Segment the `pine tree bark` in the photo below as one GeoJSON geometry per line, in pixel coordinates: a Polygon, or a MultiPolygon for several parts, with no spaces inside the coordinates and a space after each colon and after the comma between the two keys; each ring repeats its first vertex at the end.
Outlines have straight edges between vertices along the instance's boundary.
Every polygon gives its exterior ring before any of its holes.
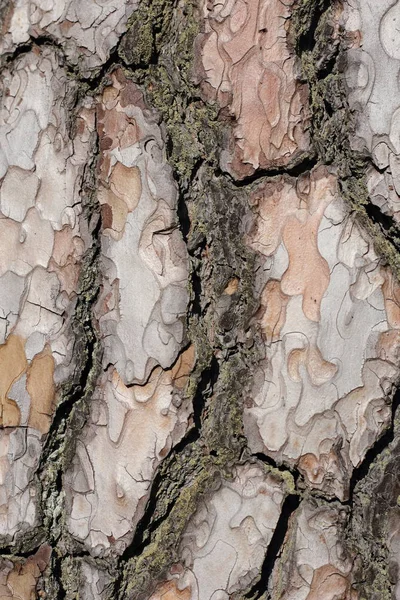
{"type": "Polygon", "coordinates": [[[3,0],[0,9],[0,418],[0,597],[17,599],[164,600],[400,600],[400,236],[400,160],[399,43],[400,0],[101,0],[3,0]]]}

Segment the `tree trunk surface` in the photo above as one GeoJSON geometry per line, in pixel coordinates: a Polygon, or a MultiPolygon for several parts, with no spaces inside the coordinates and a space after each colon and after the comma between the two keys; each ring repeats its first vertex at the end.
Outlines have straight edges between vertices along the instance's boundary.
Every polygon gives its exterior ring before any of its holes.
{"type": "Polygon", "coordinates": [[[0,11],[0,598],[57,600],[400,600],[400,243],[400,0],[1,0],[0,11]]]}

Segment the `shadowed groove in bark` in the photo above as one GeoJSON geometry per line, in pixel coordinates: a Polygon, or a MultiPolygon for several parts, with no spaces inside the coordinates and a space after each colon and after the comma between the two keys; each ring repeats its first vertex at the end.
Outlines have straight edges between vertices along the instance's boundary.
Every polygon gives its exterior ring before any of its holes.
{"type": "Polygon", "coordinates": [[[377,225],[382,233],[390,242],[398,252],[400,249],[400,229],[394,218],[387,214],[383,213],[381,209],[376,205],[369,202],[365,207],[366,213],[371,222],[377,225]]]}
{"type": "Polygon", "coordinates": [[[63,59],[68,71],[68,66],[62,44],[49,35],[41,35],[34,38],[32,37],[26,42],[17,46],[14,51],[2,55],[0,62],[0,71],[15,62],[24,55],[30,52],[36,47],[50,47],[58,50],[63,59]]]}
{"type": "Polygon", "coordinates": [[[63,558],[59,556],[55,556],[57,555],[54,551],[51,561],[53,581],[54,580],[55,589],[53,589],[53,594],[55,591],[57,595],[55,600],[63,600],[68,596],[62,582],[62,568],[63,558]]]}
{"type": "Polygon", "coordinates": [[[351,478],[349,492],[349,499],[348,504],[353,505],[354,499],[354,492],[356,487],[359,482],[365,479],[371,468],[379,458],[382,453],[391,443],[394,439],[395,433],[395,420],[400,404],[400,388],[397,389],[392,401],[392,413],[391,422],[389,426],[376,443],[370,448],[361,464],[356,468],[354,470],[351,478]]]}
{"type": "Polygon", "coordinates": [[[80,357],[79,368],[74,381],[64,386],[61,393],[62,399],[57,406],[46,442],[42,454],[37,475],[43,490],[43,506],[50,509],[50,514],[46,515],[48,540],[54,544],[62,533],[55,521],[61,516],[55,508],[60,500],[63,489],[63,474],[71,456],[74,446],[74,433],[83,426],[87,409],[87,402],[90,398],[100,369],[101,350],[96,329],[93,322],[92,308],[97,299],[99,291],[99,276],[100,237],[101,220],[94,196],[95,192],[95,170],[97,162],[97,144],[95,145],[94,159],[87,169],[82,182],[83,209],[89,223],[92,222],[92,243],[83,258],[74,317],[72,327],[76,337],[76,350],[80,357]]]}
{"type": "MultiPolygon", "coordinates": [[[[217,360],[213,357],[209,366],[205,368],[201,374],[193,400],[193,425],[184,438],[174,447],[169,458],[168,466],[173,468],[174,458],[184,452],[187,447],[197,444],[201,437],[202,415],[206,401],[212,393],[214,385],[218,378],[219,369],[217,360]]],[[[157,518],[157,504],[160,487],[164,474],[160,468],[157,473],[152,484],[150,497],[147,503],[144,515],[138,525],[132,542],[120,557],[122,563],[136,556],[139,556],[149,538],[163,520],[167,518],[172,508],[172,503],[170,503],[167,512],[161,517],[157,518]]]]}
{"type": "Polygon", "coordinates": [[[107,61],[92,74],[87,77],[82,76],[79,72],[78,67],[70,62],[67,57],[64,50],[63,44],[48,34],[43,34],[35,37],[30,37],[29,41],[17,46],[14,51],[3,55],[0,62],[0,71],[16,62],[21,57],[30,52],[36,48],[50,47],[57,50],[62,61],[62,65],[65,69],[69,76],[84,85],[87,92],[93,92],[97,89],[111,69],[122,61],[118,53],[119,43],[111,53],[107,61]]]}
{"type": "Polygon", "coordinates": [[[365,475],[357,482],[353,499],[352,513],[348,531],[348,535],[353,547],[360,557],[360,563],[358,567],[356,582],[362,598],[367,598],[373,600],[389,600],[393,598],[394,584],[390,567],[388,537],[388,524],[390,520],[390,514],[394,510],[398,511],[400,491],[398,477],[400,458],[400,442],[399,434],[400,416],[398,406],[394,419],[394,428],[393,439],[374,459],[365,475]]]}
{"type": "Polygon", "coordinates": [[[296,0],[291,19],[293,27],[294,37],[293,41],[297,52],[300,56],[305,51],[312,51],[316,43],[316,31],[322,15],[332,4],[334,0],[296,0]]]}
{"type": "Polygon", "coordinates": [[[300,504],[300,495],[289,494],[284,501],[279,519],[266,553],[260,572],[260,576],[258,580],[244,596],[250,600],[257,600],[260,598],[269,598],[268,591],[268,584],[276,562],[281,553],[286,534],[288,530],[289,522],[290,518],[300,504]]]}
{"type": "Polygon", "coordinates": [[[282,462],[278,463],[272,458],[261,452],[258,452],[251,455],[265,464],[282,473],[290,473],[293,477],[295,485],[297,483],[298,479],[302,477],[296,467],[291,467],[288,465],[286,465],[282,462]]]}
{"type": "Polygon", "coordinates": [[[252,184],[268,178],[279,176],[285,174],[296,178],[297,177],[312,170],[319,163],[316,154],[311,150],[308,155],[304,155],[298,159],[298,161],[293,164],[286,167],[266,169],[258,169],[255,173],[240,180],[235,179],[229,174],[224,174],[230,182],[235,188],[247,188],[252,184]]]}

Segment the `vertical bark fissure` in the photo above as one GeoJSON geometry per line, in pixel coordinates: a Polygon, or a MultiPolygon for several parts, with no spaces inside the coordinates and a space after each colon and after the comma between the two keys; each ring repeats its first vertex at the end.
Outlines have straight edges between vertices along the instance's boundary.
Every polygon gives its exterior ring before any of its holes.
{"type": "MultiPolygon", "coordinates": [[[[84,214],[91,227],[91,245],[83,259],[76,308],[72,327],[77,338],[76,349],[81,359],[79,363],[80,368],[73,383],[67,383],[62,391],[62,399],[57,407],[38,470],[38,477],[42,490],[42,500],[47,530],[47,539],[52,546],[56,545],[63,533],[63,526],[58,523],[63,514],[63,476],[74,451],[76,434],[84,424],[90,400],[100,371],[100,364],[102,351],[97,330],[94,322],[93,307],[97,300],[100,287],[99,272],[101,219],[96,204],[96,171],[98,151],[98,140],[96,139],[93,151],[93,158],[86,168],[81,190],[84,214]]],[[[62,561],[62,556],[54,560],[62,561]]]]}
{"type": "Polygon", "coordinates": [[[400,403],[400,390],[398,387],[397,389],[392,402],[392,413],[390,426],[388,428],[367,453],[363,461],[358,467],[354,469],[350,483],[350,491],[349,504],[352,506],[354,502],[354,494],[357,486],[361,481],[365,479],[368,474],[375,463],[378,462],[381,455],[391,444],[394,441],[396,432],[396,416],[400,403]]]}
{"type": "MultiPolygon", "coordinates": [[[[344,84],[344,73],[346,68],[345,45],[343,34],[339,44],[326,49],[327,40],[323,35],[325,15],[329,15],[329,3],[325,3],[325,7],[318,17],[320,24],[314,19],[313,38],[308,35],[305,43],[302,34],[298,39],[297,49],[303,65],[303,70],[311,89],[310,98],[312,109],[312,133],[318,158],[322,162],[331,162],[338,172],[340,189],[354,215],[372,236],[377,250],[399,278],[399,229],[395,220],[370,201],[365,176],[368,166],[373,163],[369,158],[358,153],[350,148],[350,136],[354,133],[356,113],[350,109],[344,84]],[[320,43],[315,36],[320,26],[320,43]],[[325,45],[326,57],[322,51],[325,45]],[[338,114],[339,120],[334,122],[338,114]]],[[[348,544],[357,557],[354,583],[365,597],[372,600],[392,598],[394,587],[389,574],[389,550],[385,531],[388,507],[396,504],[395,491],[389,492],[390,482],[382,496],[377,493],[379,484],[384,487],[384,468],[390,469],[389,465],[396,462],[395,446],[398,436],[396,419],[400,398],[399,388],[397,386],[392,401],[391,423],[369,450],[359,466],[354,469],[350,482],[349,500],[342,504],[350,507],[350,516],[346,531],[348,544]],[[385,505],[383,497],[387,498],[385,505]]]]}
{"type": "Polygon", "coordinates": [[[267,592],[270,579],[277,561],[281,554],[289,526],[289,521],[291,517],[299,507],[301,499],[299,495],[292,494],[287,496],[283,504],[280,516],[275,530],[265,555],[263,563],[260,570],[260,576],[257,582],[243,597],[252,600],[257,600],[261,598],[265,598],[271,600],[271,596],[267,592]]]}

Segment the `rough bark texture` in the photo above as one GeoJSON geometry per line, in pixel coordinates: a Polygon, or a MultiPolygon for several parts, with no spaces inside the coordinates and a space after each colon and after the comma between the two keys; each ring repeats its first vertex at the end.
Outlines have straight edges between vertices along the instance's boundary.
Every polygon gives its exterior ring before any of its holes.
{"type": "Polygon", "coordinates": [[[17,599],[170,600],[400,600],[400,217],[399,0],[3,0],[0,10],[0,597],[17,599]]]}

